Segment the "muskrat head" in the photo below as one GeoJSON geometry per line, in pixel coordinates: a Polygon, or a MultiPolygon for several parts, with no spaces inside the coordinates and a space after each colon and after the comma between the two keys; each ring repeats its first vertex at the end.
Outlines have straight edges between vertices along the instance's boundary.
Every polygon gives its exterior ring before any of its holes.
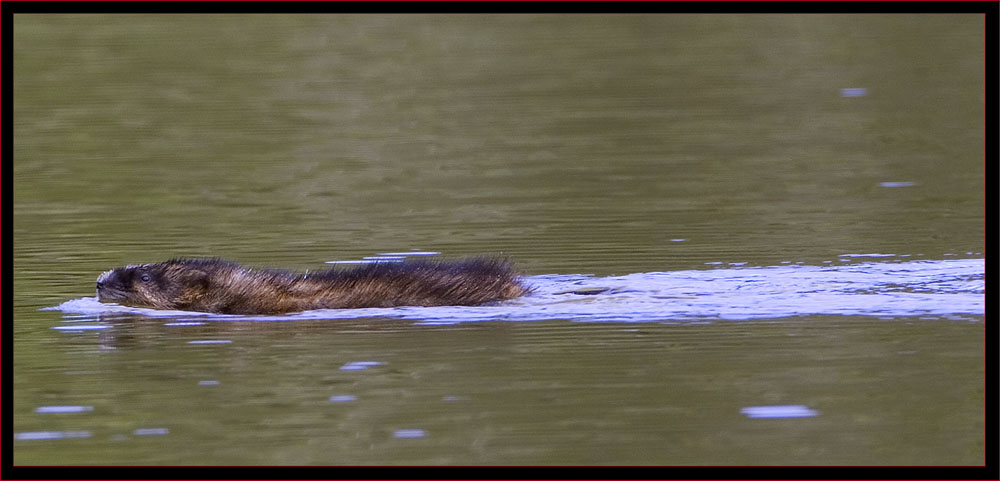
{"type": "Polygon", "coordinates": [[[102,273],[97,280],[97,297],[100,302],[110,302],[128,306],[161,309],[183,309],[208,286],[208,274],[201,270],[172,261],[162,263],[124,266],[102,273]]]}

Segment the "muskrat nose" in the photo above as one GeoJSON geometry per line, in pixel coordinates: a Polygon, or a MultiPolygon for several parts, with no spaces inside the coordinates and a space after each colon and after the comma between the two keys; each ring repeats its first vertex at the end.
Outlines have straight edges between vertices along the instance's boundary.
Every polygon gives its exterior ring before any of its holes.
{"type": "Polygon", "coordinates": [[[98,278],[96,283],[97,289],[100,289],[107,285],[112,276],[112,271],[108,271],[101,274],[98,278]]]}

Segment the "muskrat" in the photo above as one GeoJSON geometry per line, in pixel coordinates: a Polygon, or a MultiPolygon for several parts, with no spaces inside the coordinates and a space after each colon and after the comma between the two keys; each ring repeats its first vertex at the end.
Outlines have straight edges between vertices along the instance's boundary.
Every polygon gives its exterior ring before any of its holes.
{"type": "Polygon", "coordinates": [[[276,314],[316,309],[412,306],[475,305],[516,298],[530,292],[508,260],[500,258],[475,258],[453,261],[378,262],[345,269],[336,268],[303,273],[272,269],[255,269],[217,258],[193,259],[176,258],[164,262],[121,267],[102,273],[97,280],[97,296],[100,302],[111,302],[134,307],[232,314],[276,314]]]}

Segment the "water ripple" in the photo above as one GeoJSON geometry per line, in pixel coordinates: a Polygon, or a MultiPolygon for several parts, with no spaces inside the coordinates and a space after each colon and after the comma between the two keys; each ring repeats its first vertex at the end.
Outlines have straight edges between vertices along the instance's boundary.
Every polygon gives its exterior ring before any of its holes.
{"type": "Polygon", "coordinates": [[[388,317],[414,320],[421,324],[449,324],[478,321],[523,321],[565,319],[584,321],[654,322],[716,319],[739,320],[815,315],[893,316],[939,316],[949,319],[962,318],[955,315],[983,315],[985,308],[985,259],[954,259],[898,262],[871,262],[840,265],[788,265],[761,267],[741,267],[665,272],[652,272],[606,277],[583,275],[543,275],[526,277],[526,281],[536,289],[531,296],[495,305],[469,307],[455,306],[318,310],[279,316],[231,316],[129,308],[98,303],[95,298],[75,299],[51,309],[73,314],[103,314],[129,312],[150,316],[177,318],[198,315],[199,319],[221,321],[238,320],[281,321],[388,317]]]}

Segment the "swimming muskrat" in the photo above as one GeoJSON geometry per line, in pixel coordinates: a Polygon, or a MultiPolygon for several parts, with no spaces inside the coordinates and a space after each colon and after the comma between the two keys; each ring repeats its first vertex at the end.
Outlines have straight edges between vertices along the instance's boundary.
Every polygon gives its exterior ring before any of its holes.
{"type": "Polygon", "coordinates": [[[164,262],[120,267],[101,274],[97,280],[97,296],[100,302],[112,302],[134,307],[208,312],[226,314],[276,314],[316,309],[411,306],[475,305],[515,298],[530,293],[530,289],[522,284],[510,261],[500,258],[476,258],[454,261],[415,261],[367,264],[348,269],[332,269],[303,273],[269,269],[254,269],[217,258],[195,259],[176,258],[164,262]]]}

